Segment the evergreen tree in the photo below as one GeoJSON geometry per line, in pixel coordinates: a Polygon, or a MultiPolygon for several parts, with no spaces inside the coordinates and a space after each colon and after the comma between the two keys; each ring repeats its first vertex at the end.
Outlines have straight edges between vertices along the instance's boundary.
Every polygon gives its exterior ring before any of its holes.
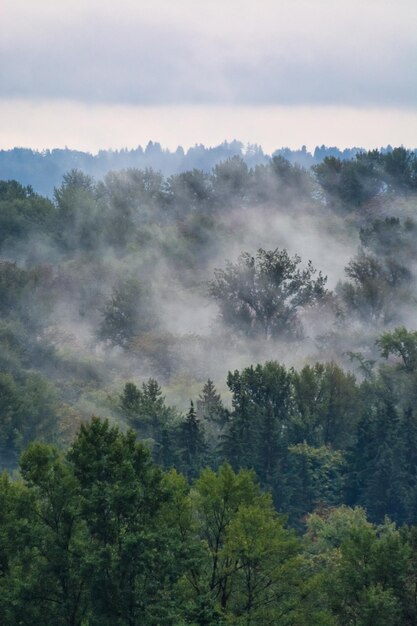
{"type": "Polygon", "coordinates": [[[205,460],[206,446],[203,428],[201,422],[198,418],[195,410],[193,401],[191,399],[189,410],[185,418],[179,427],[179,436],[181,463],[182,470],[189,479],[195,478],[198,474],[199,469],[204,466],[205,460]]]}
{"type": "Polygon", "coordinates": [[[227,420],[227,413],[222,402],[220,394],[217,393],[215,386],[212,380],[209,378],[207,382],[203,387],[202,391],[198,398],[196,410],[199,418],[209,422],[213,422],[223,427],[227,420]]]}

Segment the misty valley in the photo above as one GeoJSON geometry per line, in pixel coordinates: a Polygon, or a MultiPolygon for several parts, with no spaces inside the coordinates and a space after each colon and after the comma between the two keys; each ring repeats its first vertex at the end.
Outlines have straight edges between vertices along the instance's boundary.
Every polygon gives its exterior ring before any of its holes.
{"type": "Polygon", "coordinates": [[[284,153],[245,155],[240,151],[202,168],[194,152],[165,155],[165,159],[197,166],[174,174],[151,168],[141,152],[144,168],[113,169],[92,178],[92,165],[68,170],[59,181],[31,161],[33,176],[51,197],[33,191],[38,187],[11,179],[0,181],[0,470],[0,623],[6,626],[411,626],[417,624],[417,153],[401,147],[304,157],[303,165],[287,160],[284,153]]]}

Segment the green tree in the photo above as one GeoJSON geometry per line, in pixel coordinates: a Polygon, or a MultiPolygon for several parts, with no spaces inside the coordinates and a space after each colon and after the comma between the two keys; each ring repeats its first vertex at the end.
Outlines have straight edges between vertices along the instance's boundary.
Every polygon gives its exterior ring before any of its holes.
{"type": "Polygon", "coordinates": [[[227,414],[220,396],[217,392],[213,380],[209,379],[208,380],[203,387],[202,391],[197,401],[197,415],[201,418],[209,422],[213,422],[223,426],[227,419],[227,414]]]}
{"type": "Polygon", "coordinates": [[[15,246],[17,242],[27,241],[29,237],[49,235],[55,225],[55,210],[53,204],[47,199],[35,194],[31,186],[24,186],[14,180],[0,181],[0,248],[6,249],[15,246]]]}
{"type": "Polygon", "coordinates": [[[364,404],[365,409],[359,422],[357,440],[350,454],[350,476],[348,482],[350,489],[354,489],[356,495],[350,501],[360,504],[367,508],[371,520],[379,522],[383,520],[385,515],[389,515],[392,519],[404,521],[406,500],[404,497],[407,480],[405,480],[403,463],[405,459],[402,452],[398,455],[403,446],[403,442],[400,436],[401,426],[401,416],[393,401],[393,398],[385,397],[384,391],[376,387],[368,390],[365,386],[366,392],[364,404]]]}
{"type": "Polygon", "coordinates": [[[88,581],[91,572],[86,555],[88,551],[88,535],[86,527],[80,515],[80,502],[78,484],[70,468],[62,459],[56,449],[44,444],[32,443],[25,451],[21,459],[21,474],[30,488],[33,499],[34,515],[30,515],[28,522],[31,526],[26,536],[27,550],[23,563],[30,567],[20,591],[20,602],[28,601],[35,616],[34,622],[47,625],[51,623],[69,626],[82,626],[89,612],[88,581]],[[31,561],[27,560],[30,553],[31,561]]]}
{"type": "Polygon", "coordinates": [[[339,451],[334,451],[327,447],[323,446],[315,448],[304,443],[288,447],[289,452],[286,465],[286,475],[284,481],[284,488],[281,493],[280,509],[288,515],[292,524],[298,527],[302,526],[306,515],[314,510],[338,506],[343,502],[344,490],[344,481],[345,459],[343,453],[339,451]]]}
{"type": "Polygon", "coordinates": [[[360,404],[359,390],[354,375],[346,373],[335,363],[317,363],[313,366],[306,365],[300,372],[294,371],[292,379],[295,409],[291,417],[291,438],[293,443],[300,443],[305,442],[312,446],[330,445],[337,448],[345,449],[353,443],[355,436],[360,404]]]}
{"type": "Polygon", "coordinates": [[[200,468],[204,466],[207,447],[205,440],[204,432],[202,424],[197,415],[194,406],[193,401],[190,401],[190,408],[185,418],[180,425],[178,434],[180,449],[181,467],[186,476],[190,479],[196,477],[200,468]]]}
{"type": "Polygon", "coordinates": [[[218,302],[222,321],[236,331],[249,336],[263,336],[267,338],[278,336],[293,338],[301,335],[301,323],[298,315],[301,310],[324,300],[327,293],[325,288],[326,278],[319,274],[314,278],[316,272],[310,261],[304,270],[297,269],[302,260],[297,255],[291,258],[286,250],[267,250],[259,249],[255,257],[247,253],[243,253],[235,264],[228,262],[225,270],[215,269],[215,278],[209,285],[209,292],[218,302]]]}
{"type": "Polygon", "coordinates": [[[82,502],[82,511],[90,536],[90,557],[93,568],[90,581],[91,600],[93,615],[92,625],[131,626],[155,626],[162,623],[172,625],[173,590],[180,574],[179,566],[181,555],[176,551],[175,530],[165,525],[161,512],[171,497],[160,470],[152,463],[149,452],[142,446],[136,443],[133,431],[123,434],[115,427],[111,427],[108,422],[93,418],[92,422],[82,426],[79,435],[67,456],[80,486],[82,502]]]}
{"type": "Polygon", "coordinates": [[[176,450],[177,436],[176,428],[177,416],[175,410],[171,407],[166,407],[165,398],[162,394],[162,390],[158,383],[155,379],[151,378],[146,382],[142,383],[141,389],[131,382],[126,383],[119,400],[121,409],[129,424],[142,438],[152,440],[152,452],[154,460],[165,467],[172,467],[179,458],[176,450]]]}
{"type": "MultiPolygon", "coordinates": [[[[188,574],[190,588],[194,590],[195,596],[205,598],[205,604],[218,610],[225,623],[237,625],[254,625],[275,624],[282,626],[292,624],[328,624],[328,618],[320,611],[320,619],[312,603],[310,594],[303,582],[304,571],[299,544],[293,532],[285,529],[282,519],[274,511],[270,496],[261,493],[253,472],[245,470],[234,473],[229,465],[225,464],[215,473],[205,469],[193,486],[192,497],[199,533],[206,550],[206,557],[199,569],[188,574]]],[[[222,623],[218,620],[210,623],[222,623]]]]}
{"type": "Polygon", "coordinates": [[[240,372],[228,373],[228,385],[233,395],[232,402],[233,410],[224,438],[224,454],[235,468],[243,467],[254,468],[263,484],[272,485],[286,454],[288,443],[287,439],[290,413],[292,409],[291,374],[286,368],[275,362],[269,362],[264,365],[251,366],[240,372]]]}
{"type": "Polygon", "coordinates": [[[417,368],[417,331],[409,331],[404,327],[398,327],[393,331],[383,333],[378,339],[376,343],[381,352],[381,356],[387,359],[391,355],[399,357],[402,361],[401,366],[408,372],[414,372],[417,368]]]}
{"type": "Polygon", "coordinates": [[[380,526],[373,525],[367,521],[363,510],[352,510],[345,507],[319,515],[310,516],[308,523],[313,552],[320,554],[321,561],[315,557],[316,563],[323,567],[323,583],[327,596],[329,605],[340,626],[348,626],[352,624],[393,626],[407,623],[405,614],[403,601],[409,555],[409,550],[402,540],[399,532],[392,523],[386,521],[380,526]]]}
{"type": "Polygon", "coordinates": [[[149,168],[142,170],[129,168],[116,171],[111,171],[106,174],[103,181],[98,184],[96,192],[101,213],[105,220],[103,227],[108,244],[122,250],[129,242],[135,242],[140,235],[144,225],[151,223],[155,224],[166,219],[167,196],[162,174],[149,168]]]}
{"type": "Polygon", "coordinates": [[[0,467],[12,469],[16,467],[18,458],[25,447],[34,439],[53,440],[57,429],[59,405],[55,390],[46,379],[37,374],[26,375],[20,376],[20,380],[9,374],[0,372],[0,467]]]}

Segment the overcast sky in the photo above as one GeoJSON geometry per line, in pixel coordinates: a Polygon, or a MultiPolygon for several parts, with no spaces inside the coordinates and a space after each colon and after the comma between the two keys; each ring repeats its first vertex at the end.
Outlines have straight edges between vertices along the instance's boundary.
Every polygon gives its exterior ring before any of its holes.
{"type": "Polygon", "coordinates": [[[172,148],[179,143],[186,146],[201,142],[211,145],[230,138],[263,144],[268,151],[276,147],[322,144],[374,147],[388,143],[417,147],[417,2],[413,0],[350,0],[341,3],[334,0],[125,0],[63,0],[53,3],[49,0],[2,0],[0,4],[0,148],[22,145],[39,148],[58,146],[95,150],[109,147],[136,146],[152,139],[172,148]]]}

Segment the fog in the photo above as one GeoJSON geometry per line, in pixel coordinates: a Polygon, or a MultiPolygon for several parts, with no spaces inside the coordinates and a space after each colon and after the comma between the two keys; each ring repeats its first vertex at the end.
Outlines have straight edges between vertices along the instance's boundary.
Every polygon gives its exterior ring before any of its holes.
{"type": "Polygon", "coordinates": [[[239,156],[215,166],[211,174],[194,171],[165,179],[152,171],[128,170],[110,173],[97,182],[78,171],[71,172],[56,191],[52,206],[52,227],[37,230],[27,237],[5,239],[1,256],[28,271],[38,266],[48,277],[46,288],[47,313],[36,304],[29,313],[33,323],[39,308],[43,316],[35,321],[40,330],[39,340],[54,348],[54,366],[46,363],[41,367],[81,414],[111,412],[111,399],[128,380],[139,382],[155,377],[163,386],[169,400],[184,409],[209,377],[227,397],[226,373],[272,359],[294,368],[318,361],[332,360],[356,372],[357,366],[350,353],[358,352],[371,359],[376,356],[375,339],[382,331],[403,324],[414,328],[416,257],[411,254],[413,225],[405,227],[407,218],[413,217],[413,198],[408,194],[384,191],[383,182],[365,206],[347,206],[324,188],[318,172],[308,172],[279,158],[250,170],[239,156]],[[289,259],[296,260],[297,271],[305,272],[311,261],[313,283],[321,275],[326,278],[323,296],[294,307],[281,330],[256,331],[256,317],[249,323],[228,320],[226,303],[209,292],[217,271],[238,271],[242,252],[257,259],[260,251],[287,251],[289,259]],[[363,247],[361,229],[392,216],[399,220],[392,249],[363,247]],[[404,259],[397,250],[396,258],[407,275],[405,282],[392,283],[390,266],[397,245],[405,245],[404,259]],[[348,275],[347,267],[355,259],[363,259],[357,274],[348,275]],[[377,264],[376,270],[365,265],[370,254],[377,264]],[[362,277],[371,270],[376,288],[362,277]],[[89,382],[78,378],[87,367],[89,382]]]}

